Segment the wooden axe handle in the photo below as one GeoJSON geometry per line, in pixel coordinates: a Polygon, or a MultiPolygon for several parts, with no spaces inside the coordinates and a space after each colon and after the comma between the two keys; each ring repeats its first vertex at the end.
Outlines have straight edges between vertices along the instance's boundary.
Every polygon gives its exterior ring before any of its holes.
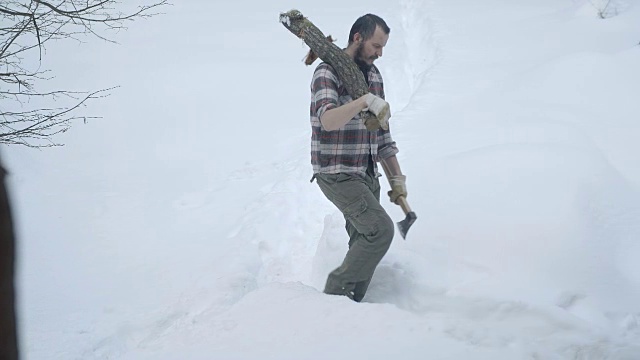
{"type": "Polygon", "coordinates": [[[411,212],[412,211],[404,196],[397,197],[396,204],[400,205],[405,215],[411,212]]]}

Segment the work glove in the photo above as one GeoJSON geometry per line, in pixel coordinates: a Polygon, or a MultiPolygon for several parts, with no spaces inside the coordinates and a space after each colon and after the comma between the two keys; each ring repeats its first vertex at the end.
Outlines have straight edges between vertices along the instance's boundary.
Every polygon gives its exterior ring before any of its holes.
{"type": "Polygon", "coordinates": [[[394,175],[389,178],[389,182],[392,190],[388,191],[389,198],[390,196],[390,201],[397,204],[397,199],[401,196],[407,197],[406,179],[406,175],[394,175]]]}
{"type": "Polygon", "coordinates": [[[369,111],[375,115],[378,123],[372,122],[374,121],[365,122],[367,129],[371,131],[376,130],[380,127],[385,130],[388,130],[388,121],[391,115],[390,111],[390,107],[388,103],[382,98],[371,93],[367,93],[365,99],[367,107],[364,111],[369,111]]]}

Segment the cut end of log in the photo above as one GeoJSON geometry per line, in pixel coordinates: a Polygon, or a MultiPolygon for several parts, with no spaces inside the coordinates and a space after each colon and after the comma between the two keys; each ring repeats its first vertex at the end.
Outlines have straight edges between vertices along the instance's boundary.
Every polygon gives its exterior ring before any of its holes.
{"type": "Polygon", "coordinates": [[[304,19],[304,17],[300,11],[295,9],[293,9],[288,12],[280,14],[280,22],[288,27],[291,26],[291,22],[296,20],[300,20],[304,19]]]}

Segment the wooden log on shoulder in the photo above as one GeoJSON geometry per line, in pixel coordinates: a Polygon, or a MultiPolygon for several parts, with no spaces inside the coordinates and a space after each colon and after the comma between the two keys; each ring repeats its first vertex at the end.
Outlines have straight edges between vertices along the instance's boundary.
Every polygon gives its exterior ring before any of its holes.
{"type": "MultiPolygon", "coordinates": [[[[354,61],[341,49],[330,41],[325,36],[313,23],[303,16],[301,12],[297,10],[290,10],[292,11],[280,14],[280,22],[291,32],[296,36],[304,41],[318,57],[332,66],[336,71],[350,96],[354,99],[356,99],[368,93],[369,89],[362,72],[354,61]]],[[[368,111],[359,113],[363,119],[368,130],[375,131],[380,128],[380,123],[374,114],[368,111]]]]}

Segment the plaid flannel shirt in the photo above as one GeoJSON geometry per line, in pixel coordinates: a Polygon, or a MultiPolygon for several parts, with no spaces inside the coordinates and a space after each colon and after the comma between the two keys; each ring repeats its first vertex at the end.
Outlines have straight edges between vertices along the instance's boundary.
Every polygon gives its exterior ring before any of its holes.
{"type": "MultiPolygon", "coordinates": [[[[333,131],[324,130],[319,118],[328,110],[341,106],[352,101],[352,97],[349,95],[332,66],[323,62],[317,66],[312,79],[311,90],[310,120],[312,129],[311,148],[311,160],[314,174],[321,173],[355,173],[363,177],[365,177],[370,154],[373,161],[375,174],[379,175],[377,168],[377,162],[381,159],[385,159],[398,153],[396,145],[392,139],[389,130],[368,131],[365,126],[359,114],[354,117],[343,128],[333,131]]],[[[383,80],[377,67],[372,66],[368,74],[369,91],[374,94],[384,99],[383,80]]]]}

